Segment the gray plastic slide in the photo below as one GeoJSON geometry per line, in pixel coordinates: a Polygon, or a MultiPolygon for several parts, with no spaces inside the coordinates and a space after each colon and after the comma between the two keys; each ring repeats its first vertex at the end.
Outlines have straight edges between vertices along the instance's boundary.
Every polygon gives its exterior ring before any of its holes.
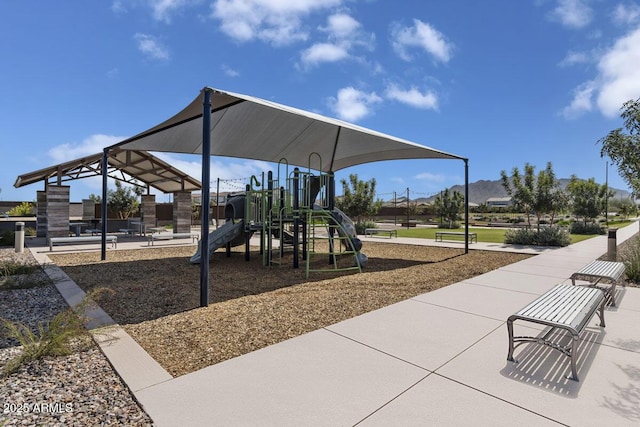
{"type": "MultiPolygon", "coordinates": [[[[236,223],[232,221],[227,221],[220,227],[209,234],[209,253],[210,255],[219,248],[233,241],[241,235],[244,230],[244,221],[240,221],[236,223]]],[[[191,257],[190,262],[193,264],[199,264],[201,260],[202,241],[200,241],[197,252],[191,257]]]]}

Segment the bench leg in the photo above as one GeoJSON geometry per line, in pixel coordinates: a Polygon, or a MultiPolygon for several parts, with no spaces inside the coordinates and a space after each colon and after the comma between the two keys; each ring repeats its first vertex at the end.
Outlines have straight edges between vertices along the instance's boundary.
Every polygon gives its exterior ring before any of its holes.
{"type": "Polygon", "coordinates": [[[571,360],[571,368],[572,372],[571,377],[567,378],[578,382],[579,380],[577,373],[576,360],[578,347],[579,345],[579,336],[575,335],[573,336],[572,337],[572,345],[570,358],[571,360]]]}
{"type": "Polygon", "coordinates": [[[514,347],[514,343],[513,338],[514,340],[513,331],[513,320],[509,319],[508,321],[507,319],[507,325],[509,341],[509,346],[507,360],[512,362],[516,362],[513,358],[514,347]]]}

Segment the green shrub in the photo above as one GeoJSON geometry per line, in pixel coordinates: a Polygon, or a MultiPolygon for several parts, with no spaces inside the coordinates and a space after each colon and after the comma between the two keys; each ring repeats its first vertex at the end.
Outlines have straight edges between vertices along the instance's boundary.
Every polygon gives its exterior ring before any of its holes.
{"type": "Polygon", "coordinates": [[[40,266],[34,265],[29,265],[11,262],[0,262],[0,290],[13,289],[24,289],[42,286],[50,283],[50,279],[45,274],[34,274],[38,272],[42,272],[40,266]]]}
{"type": "Polygon", "coordinates": [[[640,283],[640,241],[636,240],[632,246],[626,251],[622,257],[622,261],[625,265],[625,271],[627,279],[635,283],[640,283]]]}
{"type": "Polygon", "coordinates": [[[505,244],[515,244],[539,246],[567,246],[572,242],[568,232],[557,227],[546,227],[539,230],[539,232],[536,228],[530,229],[525,228],[519,229],[510,229],[505,232],[505,244]]]}
{"type": "Polygon", "coordinates": [[[572,234],[591,235],[597,234],[602,235],[607,233],[601,225],[602,224],[594,223],[587,223],[576,221],[571,224],[570,231],[572,234]]]}
{"type": "Polygon", "coordinates": [[[33,214],[33,205],[28,202],[24,202],[14,207],[5,213],[10,216],[32,216],[33,214]]]}
{"type": "Polygon", "coordinates": [[[13,246],[15,241],[15,232],[12,230],[6,230],[1,233],[0,234],[0,246],[13,246]]]}
{"type": "Polygon", "coordinates": [[[357,234],[361,235],[365,234],[365,229],[370,228],[378,228],[375,222],[370,220],[365,220],[367,221],[361,221],[356,223],[355,225],[357,234]]]}

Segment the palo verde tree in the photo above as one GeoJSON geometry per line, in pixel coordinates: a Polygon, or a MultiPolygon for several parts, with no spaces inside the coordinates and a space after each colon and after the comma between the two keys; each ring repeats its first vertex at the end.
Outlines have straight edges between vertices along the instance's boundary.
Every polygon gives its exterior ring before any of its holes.
{"type": "Polygon", "coordinates": [[[115,181],[116,190],[108,190],[107,195],[107,205],[110,210],[117,212],[120,219],[126,219],[139,209],[140,203],[139,198],[143,192],[142,187],[136,186],[132,189],[131,187],[124,187],[121,181],[115,181]]]}
{"type": "Polygon", "coordinates": [[[356,224],[360,224],[363,219],[372,217],[379,211],[382,205],[382,200],[374,200],[375,196],[376,181],[374,177],[368,181],[360,181],[357,174],[349,174],[349,181],[342,179],[341,182],[343,189],[343,196],[336,199],[336,206],[344,212],[350,217],[356,219],[356,224]]]}
{"type": "Polygon", "coordinates": [[[548,162],[546,168],[535,175],[535,167],[527,162],[524,167],[524,173],[523,175],[517,167],[513,168],[511,177],[509,177],[505,171],[501,171],[501,183],[511,198],[514,206],[525,213],[529,227],[531,227],[531,214],[534,213],[537,219],[538,227],[538,231],[540,226],[540,221],[544,215],[550,214],[552,224],[556,214],[563,209],[566,203],[566,198],[554,173],[551,162],[548,162]]]}
{"type": "Polygon", "coordinates": [[[607,204],[607,199],[614,196],[614,192],[608,189],[606,185],[601,185],[595,182],[595,178],[589,178],[587,181],[579,179],[573,174],[567,188],[570,200],[571,211],[577,218],[582,219],[584,226],[589,222],[594,223],[598,217],[605,212],[607,204]]]}
{"type": "Polygon", "coordinates": [[[444,220],[448,222],[448,228],[453,228],[456,221],[460,218],[460,214],[464,207],[464,196],[459,192],[454,190],[452,193],[446,188],[442,193],[435,198],[434,205],[435,212],[444,220]]]}
{"type": "Polygon", "coordinates": [[[635,100],[630,100],[624,103],[621,109],[622,110],[621,117],[628,132],[626,133],[620,128],[610,131],[606,137],[602,138],[598,141],[602,145],[601,152],[601,157],[608,156],[617,167],[620,175],[629,186],[635,198],[640,195],[640,98],[635,100]]]}

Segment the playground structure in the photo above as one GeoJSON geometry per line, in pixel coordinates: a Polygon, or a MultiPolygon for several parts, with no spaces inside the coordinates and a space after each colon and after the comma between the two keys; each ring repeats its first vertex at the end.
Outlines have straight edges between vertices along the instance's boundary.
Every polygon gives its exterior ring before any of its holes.
{"type": "MultiPolygon", "coordinates": [[[[293,268],[299,268],[300,259],[304,260],[307,278],[310,272],[362,270],[368,259],[361,251],[362,243],[357,236],[354,225],[350,218],[334,206],[335,194],[335,179],[333,173],[312,172],[311,163],[316,156],[321,164],[320,154],[312,153],[309,157],[308,171],[302,171],[296,167],[290,172],[286,159],[279,160],[276,178],[270,170],[265,178],[264,172],[260,180],[252,175],[244,193],[229,196],[225,208],[225,223],[209,234],[209,254],[226,245],[227,256],[230,256],[230,247],[245,244],[245,260],[250,260],[249,240],[257,232],[260,236],[260,250],[263,266],[282,265],[286,251],[293,251],[293,268]],[[353,263],[338,262],[346,258],[353,258],[353,263]],[[326,257],[327,263],[318,262],[318,257],[326,257]],[[278,239],[278,244],[274,245],[274,239],[278,239]]],[[[200,263],[203,248],[200,244],[190,263],[200,263]]]]}

